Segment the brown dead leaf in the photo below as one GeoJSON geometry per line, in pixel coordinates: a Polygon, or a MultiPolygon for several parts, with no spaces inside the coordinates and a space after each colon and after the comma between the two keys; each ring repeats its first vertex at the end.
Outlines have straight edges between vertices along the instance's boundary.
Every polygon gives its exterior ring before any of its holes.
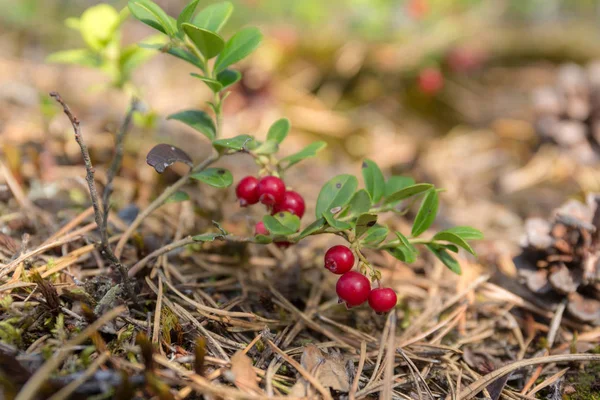
{"type": "Polygon", "coordinates": [[[254,371],[252,361],[246,354],[241,351],[237,351],[231,358],[231,372],[233,375],[233,383],[241,390],[247,393],[258,394],[263,393],[258,384],[256,372],[254,371]]]}
{"type": "MultiPolygon", "coordinates": [[[[326,388],[333,389],[334,391],[346,393],[349,392],[351,383],[353,378],[350,374],[349,370],[343,357],[340,353],[324,354],[316,345],[308,344],[304,349],[301,359],[302,366],[310,373],[326,388]]],[[[301,377],[292,389],[290,395],[302,397],[307,396],[308,383],[301,377]]]]}

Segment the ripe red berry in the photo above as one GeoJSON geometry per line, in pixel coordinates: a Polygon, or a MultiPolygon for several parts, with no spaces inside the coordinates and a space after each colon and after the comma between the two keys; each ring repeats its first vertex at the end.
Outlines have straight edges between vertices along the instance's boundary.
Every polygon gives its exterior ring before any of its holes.
{"type": "Polygon", "coordinates": [[[285,192],[285,185],[283,181],[279,178],[274,176],[266,176],[259,181],[257,187],[260,202],[268,206],[272,206],[278,204],[283,200],[285,192]]]}
{"type": "Polygon", "coordinates": [[[276,204],[273,208],[273,214],[286,211],[298,216],[300,219],[304,215],[305,209],[305,203],[301,195],[294,191],[285,191],[283,199],[281,202],[276,204]]]}
{"type": "Polygon", "coordinates": [[[269,232],[262,221],[259,221],[255,226],[255,235],[269,235],[269,232]]]}
{"type": "Polygon", "coordinates": [[[339,298],[346,303],[348,307],[357,306],[365,302],[368,298],[370,290],[370,282],[365,276],[357,272],[351,271],[342,275],[339,279],[336,285],[336,292],[339,298]]]}
{"type": "Polygon", "coordinates": [[[240,206],[244,207],[248,205],[256,204],[259,200],[258,185],[259,182],[258,179],[252,176],[247,176],[238,183],[236,190],[236,195],[240,202],[240,206]]]}
{"type": "Polygon", "coordinates": [[[395,307],[397,302],[397,296],[393,289],[389,288],[377,288],[370,291],[368,298],[369,306],[375,311],[379,313],[383,313],[389,311],[395,307]]]}
{"type": "Polygon", "coordinates": [[[348,247],[341,245],[337,245],[330,248],[325,254],[324,260],[325,268],[334,273],[335,274],[343,274],[351,270],[353,266],[355,261],[355,257],[352,251],[348,247]]]}
{"type": "Polygon", "coordinates": [[[443,76],[441,72],[438,68],[430,67],[424,69],[419,73],[418,80],[419,87],[422,92],[426,94],[431,95],[435,94],[443,88],[444,84],[444,80],[443,76]]]}

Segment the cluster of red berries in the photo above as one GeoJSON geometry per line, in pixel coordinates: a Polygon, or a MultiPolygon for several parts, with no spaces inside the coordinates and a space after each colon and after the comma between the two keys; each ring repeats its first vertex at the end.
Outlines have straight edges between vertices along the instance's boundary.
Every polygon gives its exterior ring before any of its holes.
{"type": "MultiPolygon", "coordinates": [[[[238,183],[236,190],[236,194],[241,206],[244,207],[260,203],[264,204],[270,210],[272,215],[281,212],[289,212],[301,218],[304,214],[305,210],[305,202],[301,195],[294,191],[287,191],[285,184],[280,178],[273,176],[266,176],[260,179],[252,176],[247,176],[238,183]]],[[[255,234],[266,235],[270,234],[262,221],[261,221],[255,225],[255,234]]],[[[286,241],[274,242],[277,246],[285,248],[291,244],[286,241]]]]}
{"type": "Polygon", "coordinates": [[[359,272],[351,271],[355,262],[355,257],[351,249],[343,245],[337,245],[330,248],[326,253],[324,258],[325,268],[335,274],[341,275],[336,285],[336,292],[339,298],[349,307],[359,306],[367,300],[370,306],[375,312],[382,313],[389,311],[396,306],[397,300],[397,296],[393,289],[389,288],[378,288],[372,289],[368,278],[359,272]]]}

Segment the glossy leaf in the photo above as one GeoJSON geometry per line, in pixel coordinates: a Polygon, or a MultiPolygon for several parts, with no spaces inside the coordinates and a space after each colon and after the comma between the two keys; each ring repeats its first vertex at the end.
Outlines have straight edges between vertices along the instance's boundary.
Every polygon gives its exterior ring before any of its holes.
{"type": "Polygon", "coordinates": [[[245,28],[239,31],[228,40],[225,46],[217,59],[214,67],[216,72],[219,73],[231,65],[243,59],[253,52],[259,45],[262,39],[262,35],[257,28],[249,27],[251,28],[245,28]]]}
{"type": "Polygon", "coordinates": [[[352,224],[348,222],[344,221],[337,220],[331,213],[324,213],[323,216],[329,226],[334,229],[338,231],[340,231],[347,230],[352,228],[352,224]]]}
{"type": "Polygon", "coordinates": [[[219,92],[223,87],[221,83],[220,82],[196,73],[190,73],[190,75],[199,79],[202,81],[215,93],[219,92]]]}
{"type": "Polygon", "coordinates": [[[483,233],[480,231],[474,228],[466,226],[458,226],[446,230],[443,232],[449,232],[461,237],[462,239],[467,240],[479,240],[484,238],[483,233]]]}
{"type": "Polygon", "coordinates": [[[215,136],[215,128],[213,120],[204,111],[196,110],[187,110],[168,116],[167,119],[172,119],[180,121],[200,132],[205,135],[208,139],[213,140],[215,136]]]}
{"type": "Polygon", "coordinates": [[[179,15],[177,19],[177,27],[180,32],[183,30],[182,25],[183,23],[187,23],[191,21],[194,13],[197,7],[199,0],[192,0],[192,1],[188,3],[179,15]]]}
{"type": "Polygon", "coordinates": [[[340,215],[343,217],[353,216],[355,217],[365,213],[369,211],[371,207],[371,197],[365,189],[361,189],[355,192],[350,201],[345,209],[340,215]]]}
{"type": "Polygon", "coordinates": [[[178,48],[173,47],[166,50],[167,53],[185,61],[201,69],[205,69],[204,63],[197,57],[193,54],[185,50],[178,48]]]}
{"type": "Polygon", "coordinates": [[[324,217],[322,217],[317,219],[312,223],[308,226],[300,233],[299,238],[303,238],[313,234],[320,231],[327,226],[326,221],[324,217]]]}
{"type": "Polygon", "coordinates": [[[238,151],[247,150],[248,146],[255,140],[249,135],[244,134],[232,138],[220,139],[213,141],[213,145],[217,150],[221,151],[227,149],[234,150],[238,151]]]}
{"type": "Polygon", "coordinates": [[[225,43],[223,39],[216,33],[200,28],[188,23],[183,23],[182,27],[185,33],[191,40],[203,56],[208,60],[218,55],[223,50],[225,43]]]}
{"type": "Polygon", "coordinates": [[[459,275],[462,273],[460,265],[453,256],[449,254],[447,250],[441,247],[434,245],[430,244],[426,244],[426,246],[443,264],[447,266],[450,270],[459,275]]]}
{"type": "Polygon", "coordinates": [[[218,33],[226,23],[230,17],[233,11],[233,5],[229,2],[220,2],[208,6],[201,10],[193,19],[193,24],[197,26],[213,32],[218,33]]]}
{"type": "Polygon", "coordinates": [[[339,175],[331,179],[323,186],[319,194],[316,205],[316,217],[319,218],[326,213],[331,213],[331,210],[336,207],[343,207],[349,202],[358,185],[357,178],[351,175],[343,174],[345,175],[339,175]]]}
{"type": "Polygon", "coordinates": [[[164,12],[157,4],[150,0],[130,0],[128,4],[129,9],[136,19],[166,34],[171,37],[174,36],[176,29],[176,25],[173,19],[164,12]]]}
{"type": "Polygon", "coordinates": [[[300,151],[284,158],[280,160],[280,164],[285,164],[286,169],[292,166],[305,159],[313,157],[321,150],[326,147],[326,143],[322,141],[318,141],[310,144],[300,151]]]}
{"type": "Polygon", "coordinates": [[[428,229],[433,223],[436,217],[439,204],[438,195],[436,190],[432,189],[428,191],[423,200],[415,218],[411,232],[412,236],[417,237],[428,229]]]}
{"type": "Polygon", "coordinates": [[[268,132],[267,136],[267,140],[275,142],[279,144],[283,142],[283,141],[287,136],[290,129],[290,121],[286,118],[281,118],[271,125],[268,132]]]}
{"type": "Polygon", "coordinates": [[[222,85],[222,89],[221,90],[226,88],[234,84],[240,80],[242,76],[242,74],[238,71],[227,69],[225,69],[217,75],[217,79],[220,83],[222,85]]]}
{"type": "Polygon", "coordinates": [[[190,199],[189,195],[185,192],[181,191],[177,191],[170,196],[169,196],[165,202],[166,203],[174,203],[179,202],[186,201],[190,199]]]}
{"type": "Polygon", "coordinates": [[[401,251],[403,251],[407,254],[407,258],[411,261],[406,261],[409,262],[414,262],[416,259],[417,254],[418,256],[418,251],[401,232],[396,231],[395,234],[399,240],[401,244],[402,245],[397,247],[400,248],[406,249],[401,251]]]}
{"type": "Polygon", "coordinates": [[[447,231],[441,231],[434,235],[433,240],[441,240],[449,242],[461,247],[466,250],[471,254],[475,255],[475,253],[471,246],[461,237],[453,232],[447,231]]]}
{"type": "Polygon", "coordinates": [[[385,240],[390,230],[386,226],[378,225],[376,224],[367,230],[364,236],[361,241],[366,245],[375,246],[379,244],[385,240]]]}
{"type": "Polygon", "coordinates": [[[225,188],[229,186],[233,183],[233,177],[230,171],[223,168],[208,168],[200,172],[190,175],[190,178],[195,179],[214,187],[221,188],[225,188]]]}
{"type": "Polygon", "coordinates": [[[300,220],[297,216],[292,214],[288,212],[280,212],[273,216],[269,215],[265,215],[263,218],[263,222],[265,226],[271,235],[276,236],[287,236],[293,234],[297,232],[300,226],[300,220]]]}
{"type": "Polygon", "coordinates": [[[362,167],[362,173],[366,189],[369,194],[371,198],[373,203],[377,203],[381,199],[384,194],[385,184],[385,180],[383,174],[377,164],[371,160],[368,159],[363,162],[362,167]]]}
{"type": "Polygon", "coordinates": [[[355,237],[360,238],[365,232],[376,224],[377,220],[377,215],[375,214],[366,213],[359,216],[356,222],[355,229],[354,227],[355,233],[355,237]]]}
{"type": "Polygon", "coordinates": [[[412,177],[402,176],[391,176],[385,184],[384,196],[387,197],[405,188],[410,186],[415,185],[415,181],[412,177]]]}
{"type": "Polygon", "coordinates": [[[392,204],[410,197],[420,194],[429,190],[433,188],[432,184],[421,183],[423,184],[417,184],[406,187],[399,190],[384,198],[384,204],[392,204]]]}
{"type": "Polygon", "coordinates": [[[158,173],[162,173],[170,166],[176,162],[182,162],[191,167],[193,164],[191,158],[182,150],[174,146],[167,144],[158,144],[151,149],[147,155],[146,160],[147,164],[153,167],[158,173]]]}

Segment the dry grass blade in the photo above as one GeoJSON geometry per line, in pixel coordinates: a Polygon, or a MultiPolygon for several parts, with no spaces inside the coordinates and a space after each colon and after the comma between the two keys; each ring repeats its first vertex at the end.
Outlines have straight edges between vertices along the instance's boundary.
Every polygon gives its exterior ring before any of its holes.
{"type": "Polygon", "coordinates": [[[82,343],[93,335],[97,333],[98,329],[108,322],[115,318],[127,309],[123,305],[113,309],[100,317],[86,328],[77,336],[66,343],[61,351],[57,353],[40,367],[22,389],[14,400],[28,400],[36,398],[39,389],[48,378],[53,370],[55,369],[70,355],[74,348],[82,343]]]}
{"type": "Polygon", "coordinates": [[[349,400],[356,400],[356,392],[357,392],[360,379],[364,366],[366,359],[366,342],[361,342],[360,357],[358,366],[354,380],[351,389],[349,393],[349,400]]]}
{"type": "Polygon", "coordinates": [[[385,366],[384,379],[382,391],[382,399],[387,400],[392,400],[392,381],[394,373],[395,359],[395,350],[394,352],[395,344],[396,320],[397,320],[395,312],[391,312],[389,315],[389,323],[390,327],[389,332],[389,337],[386,344],[387,349],[385,366]]]}
{"type": "Polygon", "coordinates": [[[555,383],[561,378],[565,375],[570,368],[566,368],[562,370],[553,375],[534,387],[529,393],[527,393],[528,396],[532,396],[534,395],[541,390],[555,383]]]}
{"type": "Polygon", "coordinates": [[[534,358],[515,362],[500,368],[482,377],[464,389],[459,393],[458,400],[468,400],[474,397],[486,387],[490,383],[503,376],[521,368],[533,365],[566,362],[579,362],[600,361],[600,355],[590,354],[570,354],[566,355],[555,355],[551,356],[534,358]]]}
{"type": "Polygon", "coordinates": [[[297,362],[276,346],[270,339],[267,343],[268,343],[272,350],[278,354],[287,362],[301,374],[308,382],[312,384],[315,389],[322,395],[324,399],[328,400],[332,400],[329,390],[322,386],[320,382],[297,362]]]}
{"type": "Polygon", "coordinates": [[[110,352],[102,352],[93,362],[81,376],[64,387],[53,395],[47,400],[61,400],[68,399],[77,389],[81,385],[90,377],[94,374],[96,370],[102,366],[110,356],[110,352]]]}

